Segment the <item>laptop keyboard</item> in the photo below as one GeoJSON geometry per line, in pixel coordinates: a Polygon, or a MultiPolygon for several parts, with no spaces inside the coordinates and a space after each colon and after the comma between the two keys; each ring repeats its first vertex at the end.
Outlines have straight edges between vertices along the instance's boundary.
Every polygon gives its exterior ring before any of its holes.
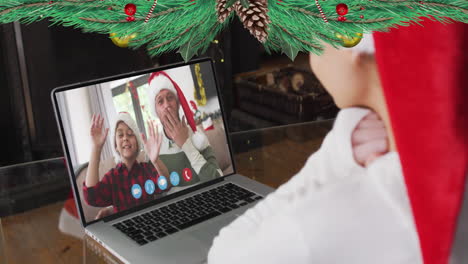
{"type": "Polygon", "coordinates": [[[222,214],[246,205],[255,201],[264,198],[232,183],[228,183],[215,188],[184,199],[174,203],[134,217],[112,225],[137,243],[143,245],[192,226],[222,214]]]}

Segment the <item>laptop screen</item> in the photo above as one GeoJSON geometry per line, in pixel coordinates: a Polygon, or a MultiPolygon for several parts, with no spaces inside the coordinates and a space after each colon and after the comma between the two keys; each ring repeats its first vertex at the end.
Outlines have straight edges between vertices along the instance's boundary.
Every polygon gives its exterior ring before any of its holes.
{"type": "Polygon", "coordinates": [[[130,209],[204,182],[234,173],[218,91],[211,62],[206,60],[167,69],[117,78],[109,78],[104,81],[78,87],[58,89],[55,93],[56,110],[60,120],[64,145],[74,172],[73,178],[75,182],[84,217],[86,223],[112,214],[130,209]]]}

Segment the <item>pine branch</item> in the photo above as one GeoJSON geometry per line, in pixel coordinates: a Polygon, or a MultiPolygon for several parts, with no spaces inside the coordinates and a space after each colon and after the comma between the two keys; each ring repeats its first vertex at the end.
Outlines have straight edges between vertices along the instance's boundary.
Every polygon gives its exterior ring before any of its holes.
{"type": "Polygon", "coordinates": [[[211,29],[209,33],[205,35],[205,37],[201,40],[195,44],[194,45],[193,47],[196,47],[203,43],[208,37],[209,36],[212,34],[215,29],[216,29],[217,25],[215,24],[211,29]]]}
{"type": "Polygon", "coordinates": [[[5,9],[2,11],[0,11],[0,15],[3,15],[15,10],[23,8],[32,7],[45,6],[50,5],[50,4],[46,2],[41,2],[43,3],[37,3],[25,4],[9,8],[5,9]]]}
{"type": "MultiPolygon", "coordinates": [[[[100,19],[90,18],[80,17],[79,19],[86,21],[100,23],[110,24],[115,23],[113,24],[122,23],[127,23],[129,22],[124,19],[120,20],[110,20],[100,19]]],[[[135,19],[134,21],[140,20],[144,20],[142,19],[135,19]]]]}
{"type": "Polygon", "coordinates": [[[67,2],[78,3],[82,4],[80,3],[96,2],[99,2],[96,0],[61,0],[61,2],[67,2]]]}
{"type": "Polygon", "coordinates": [[[321,50],[322,49],[321,47],[307,41],[303,40],[299,38],[293,34],[292,34],[286,29],[280,25],[277,25],[281,30],[295,39],[308,46],[312,47],[312,48],[321,50]]]}
{"type": "MultiPolygon", "coordinates": [[[[386,17],[384,18],[380,18],[364,20],[352,20],[340,21],[340,23],[344,23],[361,24],[365,24],[376,23],[388,21],[394,19],[393,17],[386,17]]],[[[337,19],[332,19],[330,20],[339,21],[338,19],[337,19]]]]}
{"type": "Polygon", "coordinates": [[[320,18],[321,20],[322,18],[322,17],[319,13],[315,13],[304,9],[303,8],[293,7],[292,9],[296,10],[307,15],[308,15],[320,18]]]}
{"type": "Polygon", "coordinates": [[[457,10],[459,10],[466,14],[468,14],[468,9],[462,8],[463,7],[458,7],[453,5],[440,3],[428,2],[424,2],[420,5],[442,7],[451,8],[457,10]]]}
{"type": "MultiPolygon", "coordinates": [[[[442,7],[449,8],[462,11],[463,12],[466,14],[468,14],[468,9],[467,9],[457,6],[450,4],[443,3],[437,2],[420,1],[416,3],[422,6],[429,6],[442,7]]],[[[407,0],[377,0],[375,1],[388,3],[393,4],[391,3],[399,4],[403,4],[407,5],[409,4],[407,0]]]]}
{"type": "Polygon", "coordinates": [[[175,37],[169,40],[163,42],[150,48],[148,48],[148,52],[149,51],[159,48],[172,42],[178,39],[185,34],[191,30],[195,25],[189,26],[186,30],[181,33],[180,33],[175,37]]]}
{"type": "Polygon", "coordinates": [[[53,3],[45,2],[41,2],[24,4],[9,8],[5,9],[2,11],[0,11],[0,15],[3,15],[15,10],[23,8],[36,7],[47,6],[62,5],[68,3],[76,3],[80,4],[85,3],[94,2],[97,0],[84,0],[80,1],[76,0],[62,0],[59,2],[51,2],[53,3]]]}
{"type": "MultiPolygon", "coordinates": [[[[100,19],[90,18],[80,17],[79,19],[86,21],[94,22],[99,23],[127,23],[129,22],[125,20],[127,19],[117,20],[110,20],[100,19]]],[[[159,16],[165,15],[176,11],[180,9],[182,9],[182,7],[178,7],[180,8],[171,8],[152,15],[151,14],[150,18],[155,18],[159,16]]],[[[147,18],[135,18],[134,22],[137,21],[143,21],[147,18]]]]}
{"type": "Polygon", "coordinates": [[[273,47],[274,45],[277,50],[281,50],[281,47],[272,41],[268,42],[273,45],[273,47]]]}
{"type": "Polygon", "coordinates": [[[323,39],[325,39],[329,41],[329,42],[333,42],[337,44],[341,44],[342,42],[340,40],[333,38],[331,38],[321,33],[314,31],[315,34],[320,36],[323,39]]]}
{"type": "MultiPolygon", "coordinates": [[[[334,21],[342,23],[350,23],[365,24],[382,22],[387,21],[393,19],[393,17],[389,17],[373,19],[363,20],[354,21],[352,20],[340,21],[336,18],[333,18],[327,17],[328,20],[334,21]]],[[[298,11],[304,14],[317,17],[321,19],[323,19],[322,18],[320,14],[309,11],[302,8],[293,7],[293,9],[298,11]]],[[[378,0],[381,1],[386,1],[384,0],[378,0]]],[[[407,0],[403,0],[405,1],[407,0]]]]}

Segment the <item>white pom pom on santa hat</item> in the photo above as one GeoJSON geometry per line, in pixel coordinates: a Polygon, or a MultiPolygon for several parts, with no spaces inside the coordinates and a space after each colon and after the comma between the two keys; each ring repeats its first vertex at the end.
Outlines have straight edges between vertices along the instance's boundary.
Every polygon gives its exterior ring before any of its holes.
{"type": "Polygon", "coordinates": [[[155,98],[159,93],[162,90],[166,89],[172,92],[177,98],[179,103],[182,108],[187,122],[190,127],[194,133],[191,138],[193,144],[197,150],[201,151],[205,149],[209,144],[207,137],[201,132],[197,130],[193,114],[187,101],[182,91],[176,82],[164,71],[156,72],[151,74],[148,80],[149,86],[148,93],[149,107],[154,117],[158,117],[156,110],[155,98]]]}
{"type": "Polygon", "coordinates": [[[192,136],[191,140],[195,148],[200,151],[204,150],[205,148],[209,146],[209,142],[207,136],[203,133],[199,131],[196,131],[192,136]]]}

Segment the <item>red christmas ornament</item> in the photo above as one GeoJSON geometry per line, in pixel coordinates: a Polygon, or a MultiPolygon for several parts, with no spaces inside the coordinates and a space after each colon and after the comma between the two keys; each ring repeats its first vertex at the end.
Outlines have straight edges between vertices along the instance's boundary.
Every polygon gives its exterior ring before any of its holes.
{"type": "Polygon", "coordinates": [[[345,22],[347,20],[346,17],[342,16],[339,16],[338,19],[338,21],[343,22],[345,22]]]}
{"type": "Polygon", "coordinates": [[[124,10],[127,15],[132,16],[136,13],[136,5],[131,3],[126,5],[125,6],[124,10]]]}
{"type": "Polygon", "coordinates": [[[129,16],[125,19],[129,22],[133,22],[135,19],[135,17],[133,16],[129,16]]]}
{"type": "Polygon", "coordinates": [[[360,18],[363,19],[365,17],[362,15],[360,15],[360,18]]]}
{"type": "Polygon", "coordinates": [[[341,3],[336,6],[336,11],[338,15],[343,16],[347,14],[348,12],[348,6],[346,4],[342,3],[341,3]]]}

